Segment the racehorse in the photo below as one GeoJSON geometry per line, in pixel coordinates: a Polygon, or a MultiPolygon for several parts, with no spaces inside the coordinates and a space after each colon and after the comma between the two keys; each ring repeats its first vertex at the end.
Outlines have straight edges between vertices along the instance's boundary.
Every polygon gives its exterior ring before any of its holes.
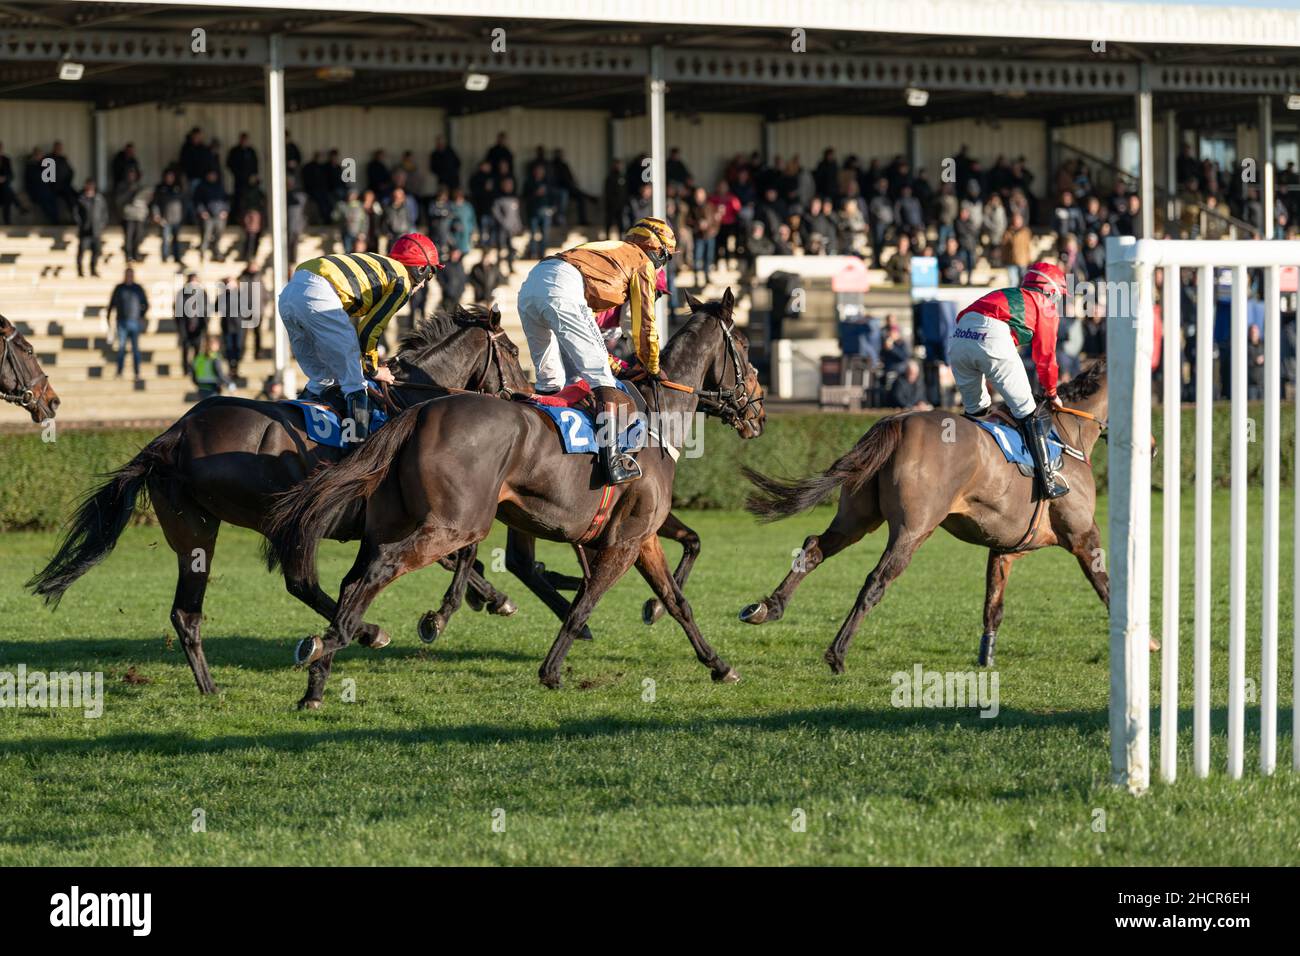
{"type": "MultiPolygon", "coordinates": [[[[634,564],[687,635],[698,658],[719,682],[735,682],[739,675],[706,643],[668,566],[656,533],[669,513],[676,462],[671,449],[641,453],[642,478],[624,485],[607,486],[592,456],[564,454],[551,420],[533,407],[458,394],[402,413],[358,452],[279,497],[271,518],[270,543],[291,577],[313,573],[316,544],[357,501],[366,500],[364,535],[357,559],[341,585],[338,610],[324,635],[303,639],[295,654],[296,664],[309,667],[308,686],[298,707],[319,708],[335,653],[350,643],[371,601],[396,578],[483,539],[495,519],[534,536],[580,545],[585,574],[555,641],[538,673],[544,686],[559,688],[563,659],[600,598],[634,564]]],[[[694,415],[703,395],[717,401],[717,410],[755,434],[761,432],[761,389],[748,358],[747,343],[733,322],[733,295],[728,288],[721,301],[699,307],[661,354],[661,379],[645,379],[638,385],[650,406],[680,422],[694,415]]]]}
{"type": "MultiPolygon", "coordinates": [[[[203,602],[218,532],[223,521],[264,533],[271,497],[296,485],[322,463],[340,460],[342,450],[315,443],[306,432],[303,408],[289,403],[256,401],[233,397],[215,397],[202,401],[86,497],[74,517],[54,558],[27,585],[56,606],[67,588],[110,553],[132,515],[140,490],[147,490],[167,541],[177,557],[178,577],[171,617],[201,694],[216,693],[202,646],[200,630],[203,602]]],[[[530,389],[517,360],[518,351],[499,326],[499,312],[479,307],[460,307],[420,321],[402,341],[390,367],[399,381],[385,392],[392,410],[427,401],[454,388],[495,395],[530,389]]],[[[327,619],[334,615],[337,603],[321,590],[313,572],[309,581],[286,577],[288,591],[327,619]]],[[[512,614],[515,606],[473,571],[462,571],[493,613],[512,614]]],[[[359,536],[360,502],[329,533],[342,541],[359,536]]],[[[387,634],[373,625],[361,625],[362,643],[377,649],[390,642],[387,634]]],[[[446,613],[452,590],[439,613],[446,613]]]]}
{"type": "Polygon", "coordinates": [[[33,422],[39,424],[54,418],[60,401],[35,355],[33,347],[10,321],[0,314],[0,399],[28,410],[33,422]]]}
{"type": "Polygon", "coordinates": [[[1055,544],[1072,553],[1103,603],[1109,608],[1109,580],[1102,568],[1099,531],[1095,521],[1096,490],[1091,467],[1091,451],[1106,428],[1107,402],[1106,371],[1104,359],[1058,390],[1064,407],[1054,411],[1056,430],[1083,458],[1064,455],[1064,473],[1072,492],[1051,502],[1032,501],[1033,480],[1005,460],[995,441],[971,420],[950,411],[906,412],[879,420],[853,448],[820,474],[794,481],[780,480],[746,469],[746,475],[758,490],[748,498],[746,508],[764,521],[778,520],[808,509],[842,487],[837,513],[825,532],[806,538],[792,569],[772,594],[740,611],[740,620],[756,625],[781,619],[798,584],[816,567],[885,523],[889,529],[887,545],[824,657],[834,673],[843,673],[846,650],[867,613],[880,601],[888,585],[904,571],[916,551],[939,526],[962,541],[988,548],[984,626],[979,658],[981,666],[993,665],[997,631],[1003,616],[1003,598],[1012,563],[1028,552],[1055,544]]]}

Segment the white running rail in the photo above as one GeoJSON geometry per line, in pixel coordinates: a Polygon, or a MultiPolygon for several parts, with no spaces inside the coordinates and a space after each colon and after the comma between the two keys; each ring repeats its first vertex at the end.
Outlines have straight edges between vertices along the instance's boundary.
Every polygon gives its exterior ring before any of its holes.
{"type": "MultiPolygon", "coordinates": [[[[1279,241],[1203,241],[1137,240],[1129,237],[1107,239],[1107,345],[1110,431],[1109,526],[1110,581],[1111,751],[1113,781],[1139,794],[1150,780],[1150,684],[1151,366],[1154,338],[1154,272],[1163,267],[1162,321],[1165,369],[1181,368],[1179,270],[1197,269],[1195,513],[1193,668],[1193,770],[1199,778],[1210,773],[1212,393],[1215,270],[1231,269],[1231,451],[1227,774],[1236,779],[1243,775],[1246,688],[1247,446],[1247,334],[1248,269],[1263,269],[1265,297],[1264,330],[1262,584],[1261,669],[1259,685],[1261,774],[1272,774],[1277,766],[1281,331],[1279,269],[1300,264],[1300,243],[1279,241]]],[[[1180,374],[1164,376],[1162,644],[1160,690],[1160,778],[1167,783],[1176,780],[1179,694],[1180,396],[1180,374]]],[[[1293,625],[1294,674],[1300,674],[1300,618],[1293,625]]],[[[1293,732],[1293,765],[1300,770],[1300,735],[1293,732]]],[[[1300,564],[1297,560],[1293,585],[1300,610],[1300,564]]],[[[1300,511],[1296,509],[1295,552],[1300,556],[1300,511]]],[[[1293,689],[1293,729],[1300,722],[1293,689]]],[[[1300,443],[1294,472],[1300,475],[1300,443]]]]}

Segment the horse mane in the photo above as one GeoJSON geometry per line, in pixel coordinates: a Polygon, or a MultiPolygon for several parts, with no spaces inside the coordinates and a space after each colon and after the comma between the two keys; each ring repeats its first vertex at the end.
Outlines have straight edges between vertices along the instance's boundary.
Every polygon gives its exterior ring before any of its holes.
{"type": "Polygon", "coordinates": [[[1106,360],[1102,358],[1095,362],[1079,375],[1068,382],[1061,385],[1058,390],[1058,395],[1063,402],[1073,402],[1089,399],[1105,386],[1106,380],[1106,360]]]}
{"type": "Polygon", "coordinates": [[[479,305],[462,306],[458,304],[447,310],[440,308],[428,317],[417,319],[412,329],[401,338],[398,345],[398,352],[423,352],[439,345],[459,329],[476,326],[487,327],[490,323],[490,313],[487,307],[479,305]]]}

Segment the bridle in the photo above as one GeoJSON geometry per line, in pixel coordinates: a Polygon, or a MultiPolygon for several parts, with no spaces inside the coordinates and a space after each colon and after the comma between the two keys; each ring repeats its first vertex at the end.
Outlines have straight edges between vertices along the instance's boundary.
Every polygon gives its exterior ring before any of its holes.
{"type": "MultiPolygon", "coordinates": [[[[0,390],[0,397],[6,402],[19,405],[28,411],[37,405],[37,388],[45,385],[48,381],[48,376],[42,371],[29,381],[24,382],[24,377],[15,352],[17,346],[15,341],[19,334],[17,327],[12,326],[0,339],[0,368],[8,368],[12,374],[17,391],[0,390]]],[[[27,349],[28,356],[34,355],[34,349],[28,344],[27,349]]]]}
{"type": "MultiPolygon", "coordinates": [[[[1075,409],[1064,406],[1060,406],[1052,409],[1056,412],[1067,414],[1097,424],[1100,429],[1099,439],[1107,442],[1108,420],[1079,409],[1075,409]]],[[[1076,442],[1082,447],[1082,433],[1083,425],[1080,425],[1076,442]]]]}
{"type": "Polygon", "coordinates": [[[698,391],[699,405],[701,409],[733,427],[743,420],[751,407],[761,412],[763,403],[761,394],[756,398],[750,394],[745,384],[742,360],[733,334],[734,322],[721,318],[720,323],[727,349],[722,378],[726,380],[726,365],[730,364],[734,378],[732,387],[698,391]]]}
{"type": "Polygon", "coordinates": [[[434,391],[442,393],[472,392],[482,394],[491,394],[500,398],[509,399],[514,391],[507,385],[501,352],[500,339],[506,336],[506,331],[499,329],[495,331],[484,323],[473,323],[465,327],[483,329],[489,337],[483,364],[465,390],[409,380],[395,380],[391,389],[387,383],[381,383],[381,393],[384,400],[395,414],[415,403],[402,400],[398,389],[421,391],[434,391]],[[489,388],[489,377],[494,368],[497,374],[498,386],[495,390],[489,388]]]}

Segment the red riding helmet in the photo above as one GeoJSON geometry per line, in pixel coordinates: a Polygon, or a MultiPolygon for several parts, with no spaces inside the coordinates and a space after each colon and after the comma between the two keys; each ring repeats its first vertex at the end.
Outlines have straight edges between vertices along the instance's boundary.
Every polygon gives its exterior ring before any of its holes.
{"type": "Polygon", "coordinates": [[[440,261],[438,251],[434,243],[427,236],[416,233],[410,233],[402,236],[393,243],[388,253],[389,257],[407,266],[416,269],[418,277],[422,280],[429,279],[435,271],[443,267],[440,261]]]}
{"type": "Polygon", "coordinates": [[[1020,288],[1039,292],[1049,296],[1063,295],[1067,292],[1064,271],[1057,265],[1047,261],[1038,261],[1029,266],[1020,284],[1020,288]]]}

